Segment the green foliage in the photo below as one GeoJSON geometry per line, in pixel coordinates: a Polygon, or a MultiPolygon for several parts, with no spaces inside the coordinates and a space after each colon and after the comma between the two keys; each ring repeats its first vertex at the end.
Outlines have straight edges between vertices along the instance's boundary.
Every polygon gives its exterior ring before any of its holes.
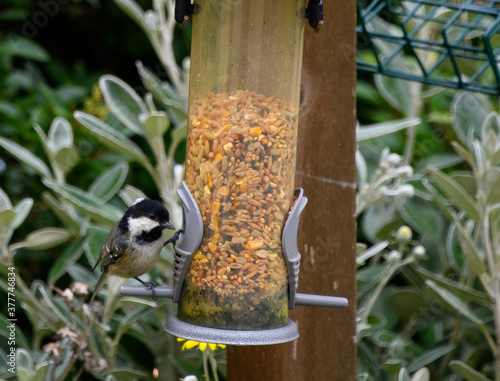
{"type": "MultiPolygon", "coordinates": [[[[36,133],[30,127],[35,123],[44,125],[48,123],[55,117],[60,116],[66,118],[71,117],[71,110],[83,99],[87,92],[84,87],[76,83],[60,83],[55,88],[51,86],[38,65],[50,63],[51,58],[47,51],[33,40],[22,37],[12,32],[8,32],[2,39],[0,46],[0,135],[26,141],[35,140],[36,133]]],[[[59,154],[69,159],[70,152],[62,152],[59,154]]],[[[44,170],[33,160],[36,170],[44,170]]],[[[4,161],[0,160],[0,170],[5,165],[4,161]]],[[[58,146],[58,150],[67,150],[62,146],[58,146]]],[[[17,149],[17,146],[11,146],[10,149],[17,149]]],[[[31,150],[25,149],[28,154],[31,150]]],[[[25,159],[30,160],[29,155],[25,159]]],[[[7,181],[11,180],[7,176],[7,181]]]]}
{"type": "MultiPolygon", "coordinates": [[[[95,303],[88,304],[90,292],[98,277],[91,271],[110,228],[121,216],[124,210],[139,197],[160,198],[168,206],[173,224],[180,227],[182,216],[176,193],[183,178],[183,166],[175,162],[186,134],[186,73],[173,59],[172,39],[174,28],[172,3],[156,1],[154,10],[144,11],[134,1],[118,2],[123,9],[133,8],[133,20],[142,22],[157,13],[162,36],[149,24],[141,25],[153,43],[161,45],[161,60],[174,86],[164,82],[140,62],[136,65],[143,85],[141,94],[124,81],[112,75],[103,75],[98,86],[84,102],[84,111],[72,112],[87,90],[68,86],[55,90],[39,82],[39,73],[31,63],[22,74],[13,65],[14,57],[45,62],[50,58],[45,50],[33,41],[14,36],[2,45],[0,83],[8,102],[0,100],[0,121],[0,151],[5,159],[0,164],[7,166],[8,185],[15,183],[15,173],[33,180],[22,192],[30,195],[13,204],[4,189],[0,189],[0,292],[6,299],[11,287],[4,279],[12,267],[16,272],[15,298],[16,314],[21,318],[16,334],[17,380],[98,379],[102,380],[153,379],[152,370],[157,367],[162,379],[175,379],[180,369],[201,375],[203,356],[177,356],[173,338],[163,333],[165,317],[171,312],[165,300],[158,302],[120,296],[118,288],[128,280],[111,281],[95,303]],[[24,259],[40,257],[46,253],[53,255],[50,266],[40,279],[30,280],[23,268],[24,259]],[[36,102],[26,103],[23,91],[32,91],[36,102]],[[32,217],[39,210],[45,211],[42,219],[32,217]],[[48,103],[38,104],[40,91],[48,103]],[[41,117],[36,110],[50,110],[41,117]]],[[[173,255],[164,248],[157,267],[149,274],[156,283],[171,283],[173,255]]],[[[13,375],[2,365],[0,379],[12,379],[13,375]]],[[[7,306],[0,311],[0,321],[7,322],[7,306]]],[[[214,376],[217,363],[213,354],[209,358],[214,376]]],[[[6,360],[6,348],[2,347],[0,354],[6,360]]],[[[0,335],[8,337],[9,331],[0,331],[0,335]]]]}
{"type": "MultiPolygon", "coordinates": [[[[459,139],[448,143],[449,150],[454,150],[457,154],[445,153],[451,160],[429,160],[415,172],[408,170],[409,176],[397,177],[398,167],[387,166],[389,154],[387,148],[381,152],[378,168],[368,167],[366,157],[372,157],[377,150],[377,140],[384,140],[384,136],[361,142],[357,158],[358,174],[358,213],[361,217],[361,233],[374,245],[358,254],[358,378],[369,380],[395,380],[410,379],[410,375],[436,380],[484,380],[500,378],[500,360],[499,354],[500,316],[497,307],[500,285],[497,271],[500,226],[498,188],[499,182],[500,118],[486,97],[462,92],[455,96],[450,106],[452,116],[444,119],[450,122],[451,132],[447,135],[459,139]],[[394,197],[386,197],[392,187],[400,188],[411,184],[416,195],[404,200],[395,191],[394,197]],[[390,234],[405,222],[414,231],[409,240],[403,240],[405,226],[390,234]]],[[[412,162],[412,154],[418,151],[419,140],[410,139],[413,127],[408,127],[401,161],[394,161],[399,165],[412,162]]],[[[381,93],[385,99],[392,90],[381,93]]],[[[387,82],[379,81],[378,86],[387,86],[387,82]]],[[[422,124],[429,120],[422,116],[422,124]]]]}
{"type": "MultiPolygon", "coordinates": [[[[360,249],[357,254],[358,278],[358,380],[408,380],[412,378],[439,380],[500,380],[500,324],[498,302],[499,281],[498,277],[499,247],[499,154],[500,119],[495,107],[487,97],[467,92],[454,92],[388,77],[376,76],[373,85],[362,78],[358,83],[358,117],[363,124],[385,126],[387,132],[410,118],[420,117],[421,122],[368,140],[360,139],[356,160],[358,172],[358,204],[360,249]],[[403,156],[398,166],[414,168],[411,175],[401,178],[396,175],[398,167],[384,166],[390,151],[403,156]],[[415,195],[404,200],[398,194],[387,197],[390,189],[401,189],[405,184],[413,187],[415,195]],[[411,239],[402,241],[401,231],[405,223],[411,231],[411,239]]],[[[419,76],[419,71],[401,53],[391,61],[392,69],[419,76]]],[[[374,31],[394,32],[391,23],[375,17],[370,22],[369,28],[374,31]]],[[[427,23],[418,30],[423,39],[431,39],[436,35],[435,25],[427,23]]],[[[381,54],[388,56],[393,49],[389,42],[374,41],[381,54]]],[[[418,51],[421,61],[431,65],[438,59],[437,55],[418,51]]],[[[471,36],[463,35],[465,43],[469,43],[471,36]]]]}
{"type": "MultiPolygon", "coordinates": [[[[500,324],[498,304],[499,281],[498,276],[500,219],[498,209],[500,129],[500,117],[487,97],[467,92],[454,93],[433,88],[428,90],[421,85],[396,79],[377,76],[375,81],[377,92],[369,83],[362,81],[358,84],[358,111],[360,119],[367,124],[375,122],[377,126],[395,126],[403,124],[386,120],[420,117],[420,124],[403,128],[404,134],[396,131],[367,140],[360,140],[356,160],[358,172],[358,212],[360,224],[360,237],[366,250],[358,252],[358,380],[407,380],[415,378],[438,380],[500,380],[500,324]],[[402,155],[399,165],[413,167],[412,175],[401,178],[396,175],[398,167],[383,166],[390,154],[387,148],[402,155]],[[415,196],[403,199],[397,195],[386,197],[391,188],[401,189],[404,185],[412,185],[415,196]],[[401,241],[403,224],[411,228],[410,240],[401,241]]],[[[395,69],[418,73],[402,56],[394,62],[395,69]]],[[[380,20],[373,20],[372,27],[390,29],[390,24],[380,20]]],[[[420,33],[432,35],[432,26],[425,25],[420,33]]],[[[437,58],[423,54],[422,59],[430,62],[437,58]]],[[[380,50],[388,48],[381,43],[380,50]]]]}

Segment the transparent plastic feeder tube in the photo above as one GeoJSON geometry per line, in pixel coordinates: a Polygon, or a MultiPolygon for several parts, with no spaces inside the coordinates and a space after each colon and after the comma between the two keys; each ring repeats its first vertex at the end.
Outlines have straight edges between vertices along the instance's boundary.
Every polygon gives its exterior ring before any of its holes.
{"type": "Polygon", "coordinates": [[[193,257],[183,285],[177,317],[185,322],[208,327],[245,330],[268,329],[285,326],[288,322],[287,292],[288,278],[281,242],[282,229],[293,201],[304,21],[305,0],[200,0],[195,3],[193,19],[186,170],[186,181],[199,207],[203,220],[204,234],[200,247],[193,257]]]}

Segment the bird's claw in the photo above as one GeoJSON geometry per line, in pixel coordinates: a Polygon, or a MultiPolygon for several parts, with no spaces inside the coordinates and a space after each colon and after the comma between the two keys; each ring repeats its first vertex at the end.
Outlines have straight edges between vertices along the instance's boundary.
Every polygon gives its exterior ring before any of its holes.
{"type": "Polygon", "coordinates": [[[156,289],[157,285],[153,282],[147,282],[143,284],[145,285],[143,286],[147,289],[145,290],[151,290],[153,295],[152,297],[154,301],[158,300],[158,298],[156,294],[156,289]]]}
{"type": "Polygon", "coordinates": [[[169,239],[165,241],[164,246],[165,246],[170,243],[172,243],[174,246],[176,242],[177,243],[179,236],[181,233],[184,233],[184,230],[182,229],[180,229],[174,233],[169,239]]]}

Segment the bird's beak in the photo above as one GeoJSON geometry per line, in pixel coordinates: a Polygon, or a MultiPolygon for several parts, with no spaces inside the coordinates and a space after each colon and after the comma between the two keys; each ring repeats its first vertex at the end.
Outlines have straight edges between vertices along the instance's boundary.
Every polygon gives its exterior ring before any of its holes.
{"type": "Polygon", "coordinates": [[[162,227],[166,229],[175,230],[177,229],[169,222],[167,222],[163,224],[162,227]]]}

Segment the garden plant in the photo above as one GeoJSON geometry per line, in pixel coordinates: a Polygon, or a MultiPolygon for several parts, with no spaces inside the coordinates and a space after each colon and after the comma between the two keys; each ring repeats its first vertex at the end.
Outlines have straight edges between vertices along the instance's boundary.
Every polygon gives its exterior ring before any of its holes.
{"type": "MultiPolygon", "coordinates": [[[[156,0],[147,11],[133,0],[115,0],[115,4],[143,31],[160,63],[160,72],[137,60],[135,74],[140,86],[132,85],[110,73],[81,81],[53,83],[44,79],[43,65],[52,59],[45,49],[31,39],[8,33],[0,45],[0,296],[6,301],[0,310],[2,344],[0,348],[0,378],[10,380],[74,380],[195,379],[225,380],[225,346],[173,338],[163,332],[165,318],[174,311],[168,302],[120,296],[119,288],[129,280],[118,279],[108,283],[95,303],[88,300],[99,274],[91,272],[110,229],[137,197],[157,199],[168,207],[173,225],[181,227],[182,213],[176,192],[184,178],[184,157],[189,59],[176,57],[173,1],[156,0]],[[15,331],[9,331],[10,318],[17,318],[15,331]],[[15,341],[17,349],[11,353],[8,339],[15,341]],[[16,374],[9,371],[9,363],[16,363],[16,374]]],[[[500,380],[500,165],[500,120],[498,100],[479,94],[433,87],[388,77],[360,75],[358,80],[357,173],[357,310],[358,380],[466,380],[471,381],[500,380]]],[[[160,284],[172,284],[173,253],[165,247],[156,268],[150,272],[150,280],[160,284]]],[[[408,71],[416,70],[402,59],[393,63],[408,71]]],[[[374,28],[391,28],[384,20],[373,20],[374,28]]],[[[79,72],[76,68],[67,78],[76,77],[79,72]]],[[[436,32],[430,28],[424,31],[429,36],[436,32]]],[[[0,17],[16,17],[12,11],[0,17]]],[[[390,49],[381,43],[379,50],[390,49]]]]}

